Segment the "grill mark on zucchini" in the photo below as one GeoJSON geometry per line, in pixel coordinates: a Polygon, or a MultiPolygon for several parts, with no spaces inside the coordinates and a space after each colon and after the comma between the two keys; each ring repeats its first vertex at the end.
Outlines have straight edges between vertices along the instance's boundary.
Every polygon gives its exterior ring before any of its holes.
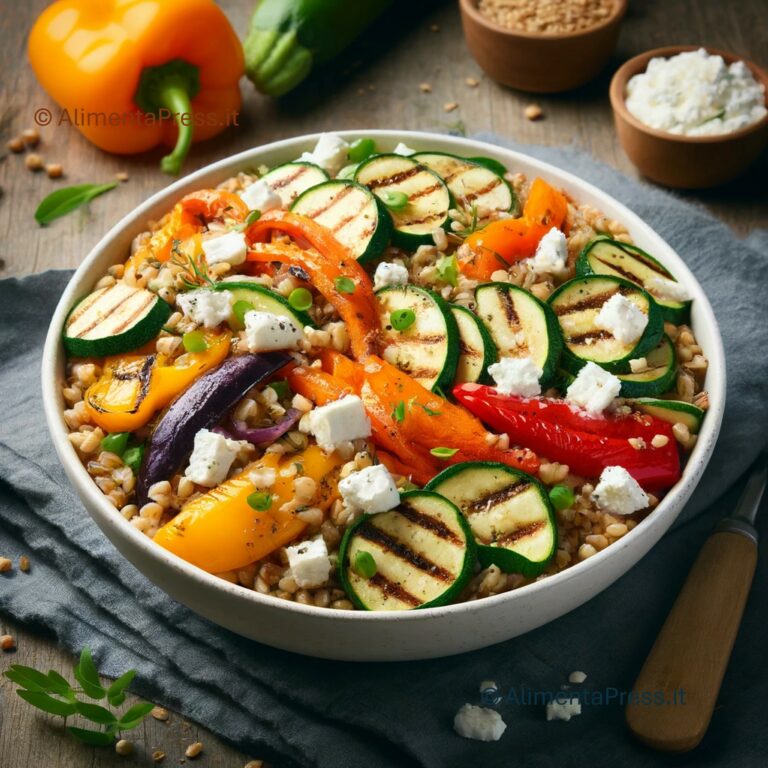
{"type": "MultiPolygon", "coordinates": [[[[347,196],[351,193],[354,187],[350,186],[344,186],[341,190],[335,197],[330,200],[322,207],[308,212],[304,214],[310,218],[314,219],[333,208],[347,196]]],[[[355,215],[360,212],[358,211],[355,215]]]]}
{"type": "MultiPolygon", "coordinates": [[[[92,330],[103,323],[106,319],[110,317],[117,311],[123,308],[124,304],[128,301],[130,301],[136,294],[132,294],[118,304],[113,304],[107,313],[98,317],[88,326],[72,338],[83,338],[92,330]]],[[[113,330],[112,335],[116,335],[120,331],[131,325],[134,320],[153,303],[156,297],[150,294],[139,308],[131,316],[127,321],[113,330]]],[[[103,296],[92,306],[97,307],[103,296]]]]}
{"type": "Polygon", "coordinates": [[[529,484],[522,479],[506,487],[492,493],[487,496],[472,502],[466,507],[466,514],[469,515],[488,511],[493,507],[503,503],[525,491],[529,488],[529,484]]]}
{"type": "Polygon", "coordinates": [[[487,194],[497,188],[503,182],[497,178],[484,187],[480,189],[461,196],[461,199],[467,203],[471,203],[480,196],[487,194]]]}
{"type": "Polygon", "coordinates": [[[422,172],[423,168],[420,166],[415,166],[405,171],[402,171],[389,177],[373,179],[366,184],[372,191],[380,187],[398,184],[422,172]]]}
{"type": "Polygon", "coordinates": [[[526,537],[536,533],[547,526],[546,521],[540,520],[507,533],[497,538],[494,542],[499,546],[505,547],[518,541],[526,537]]]}
{"type": "Polygon", "coordinates": [[[307,166],[300,166],[293,174],[273,183],[269,183],[269,186],[275,191],[287,186],[310,170],[307,166]]]}
{"type": "Polygon", "coordinates": [[[562,316],[575,313],[580,311],[599,308],[613,296],[617,293],[625,295],[629,292],[620,286],[617,290],[591,296],[581,300],[573,304],[555,307],[555,312],[558,316],[562,316]]]}
{"type": "Polygon", "coordinates": [[[598,331],[588,332],[579,335],[567,337],[567,341],[569,344],[580,345],[589,345],[590,340],[592,341],[605,340],[614,338],[613,334],[605,330],[598,331]]]}
{"type": "Polygon", "coordinates": [[[435,192],[442,188],[442,184],[437,183],[429,187],[427,187],[409,196],[409,204],[414,200],[416,200],[422,197],[435,192]]]}
{"type": "Polygon", "coordinates": [[[378,572],[368,579],[368,583],[374,586],[381,591],[383,595],[394,598],[413,607],[418,607],[421,603],[419,599],[406,590],[399,584],[395,583],[379,572],[378,572]]]}
{"type": "Polygon", "coordinates": [[[403,504],[398,510],[401,515],[418,526],[433,533],[440,538],[455,544],[459,546],[463,546],[463,542],[441,521],[429,515],[427,515],[403,504]]]}
{"type": "Polygon", "coordinates": [[[357,529],[357,534],[362,538],[372,543],[377,544],[390,553],[414,567],[441,581],[449,582],[453,580],[453,576],[448,571],[434,563],[424,556],[414,551],[371,523],[366,523],[357,529]]]}
{"type": "Polygon", "coordinates": [[[514,305],[514,302],[509,292],[505,291],[499,291],[498,295],[503,306],[506,317],[511,325],[515,326],[515,330],[520,330],[520,321],[519,316],[514,305]]]}

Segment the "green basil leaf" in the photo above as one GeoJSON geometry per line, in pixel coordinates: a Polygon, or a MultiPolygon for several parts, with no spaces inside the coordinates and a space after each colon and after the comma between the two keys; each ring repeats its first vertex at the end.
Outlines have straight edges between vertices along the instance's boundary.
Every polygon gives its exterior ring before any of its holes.
{"type": "Polygon", "coordinates": [[[51,714],[66,717],[76,712],[76,707],[74,703],[69,701],[61,701],[52,697],[45,693],[26,690],[16,690],[19,697],[26,701],[36,708],[51,714]]]}
{"type": "Polygon", "coordinates": [[[44,225],[75,210],[93,199],[117,186],[119,182],[111,182],[104,184],[82,184],[58,189],[45,197],[36,210],[34,215],[36,220],[40,225],[44,225]]]}
{"type": "Polygon", "coordinates": [[[76,707],[77,712],[84,717],[98,724],[107,725],[117,722],[117,717],[109,710],[99,705],[78,701],[76,707]]]}
{"type": "Polygon", "coordinates": [[[83,742],[95,746],[108,746],[114,743],[115,738],[114,733],[105,732],[79,728],[75,727],[68,727],[67,730],[71,735],[83,742]]]}
{"type": "Polygon", "coordinates": [[[141,702],[134,705],[124,712],[120,718],[120,727],[127,729],[135,727],[154,708],[154,704],[147,702],[141,702]]]}

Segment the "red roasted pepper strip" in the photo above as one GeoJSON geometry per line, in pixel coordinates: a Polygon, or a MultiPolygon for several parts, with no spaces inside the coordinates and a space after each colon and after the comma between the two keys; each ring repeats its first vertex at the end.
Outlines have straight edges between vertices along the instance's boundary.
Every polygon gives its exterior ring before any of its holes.
{"type": "Polygon", "coordinates": [[[595,434],[553,421],[543,420],[538,414],[524,413],[512,408],[504,408],[498,399],[488,398],[476,388],[459,385],[452,390],[455,398],[470,411],[496,430],[507,432],[512,440],[527,446],[552,460],[568,465],[571,471],[588,478],[597,478],[607,466],[623,466],[645,490],[654,492],[668,489],[680,479],[680,463],[676,441],[672,438],[662,448],[654,448],[648,441],[646,449],[636,450],[625,437],[612,437],[595,434]]]}
{"type": "Polygon", "coordinates": [[[286,233],[300,245],[309,244],[312,249],[299,251],[290,247],[281,248],[273,245],[268,248],[250,250],[248,257],[249,262],[280,261],[300,266],[310,274],[312,284],[335,308],[346,325],[353,354],[359,360],[377,351],[378,337],[378,318],[372,282],[368,274],[328,229],[308,218],[290,212],[272,211],[264,215],[246,229],[246,238],[249,245],[267,242],[274,232],[286,233]],[[347,293],[343,284],[350,281],[352,285],[352,291],[347,293]]]}

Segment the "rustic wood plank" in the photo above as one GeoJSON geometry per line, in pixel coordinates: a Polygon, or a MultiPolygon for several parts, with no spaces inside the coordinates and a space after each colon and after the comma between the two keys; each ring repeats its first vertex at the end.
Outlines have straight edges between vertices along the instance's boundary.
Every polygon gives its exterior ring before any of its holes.
{"type": "MultiPolygon", "coordinates": [[[[455,3],[437,3],[408,29],[397,11],[345,59],[348,65],[323,72],[309,84],[278,103],[258,96],[246,80],[240,126],[194,149],[185,170],[190,171],[229,154],[276,139],[321,130],[367,128],[396,128],[446,131],[461,124],[468,135],[489,130],[522,142],[555,145],[572,144],[630,175],[636,174],[615,140],[607,94],[610,72],[624,59],[655,46],[696,41],[734,51],[768,67],[768,25],[764,24],[765,0],[743,0],[738,4],[712,0],[648,0],[632,3],[613,62],[595,82],[571,94],[536,98],[501,87],[485,78],[466,50],[455,3]],[[534,101],[542,106],[546,118],[533,124],[524,118],[523,108],[534,101]],[[457,102],[459,108],[447,114],[443,107],[446,102],[457,102]],[[420,82],[430,82],[432,93],[420,93],[420,82]],[[464,83],[468,76],[480,80],[474,89],[464,83]]],[[[42,131],[41,155],[64,165],[66,180],[56,182],[25,170],[22,157],[6,154],[4,141],[32,123],[35,109],[56,109],[36,83],[26,61],[26,35],[35,17],[49,0],[28,0],[0,17],[0,68],[3,73],[3,89],[0,93],[0,234],[0,276],[19,275],[50,268],[74,267],[113,223],[169,180],[156,169],[160,151],[144,157],[113,157],[95,149],[72,128],[49,126],[42,131]],[[119,171],[128,171],[130,180],[84,209],[40,230],[31,216],[41,198],[61,184],[110,180],[119,171]]],[[[0,686],[0,765],[18,768],[55,764],[60,768],[103,767],[117,764],[113,752],[86,748],[61,735],[13,693],[7,681],[0,686]]],[[[143,746],[133,758],[119,760],[119,765],[148,765],[147,755],[159,747],[167,753],[166,764],[177,764],[185,745],[199,738],[206,746],[201,764],[225,768],[244,765],[249,759],[216,740],[209,732],[173,717],[169,726],[150,719],[136,739],[143,746]]],[[[743,234],[757,226],[768,226],[768,187],[764,184],[766,159],[748,178],[719,190],[684,195],[703,204],[743,234]]],[[[0,624],[0,630],[17,635],[19,652],[0,657],[0,670],[14,661],[63,671],[71,668],[72,658],[51,641],[11,624],[0,624]]],[[[237,31],[243,33],[254,0],[221,0],[237,31]]]]}

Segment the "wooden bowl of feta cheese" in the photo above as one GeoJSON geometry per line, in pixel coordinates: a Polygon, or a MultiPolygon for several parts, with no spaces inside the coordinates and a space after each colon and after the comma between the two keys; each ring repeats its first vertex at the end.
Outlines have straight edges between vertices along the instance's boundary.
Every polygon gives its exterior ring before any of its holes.
{"type": "Polygon", "coordinates": [[[629,60],[615,73],[610,86],[610,96],[617,133],[625,152],[643,175],[657,183],[676,188],[703,188],[716,186],[733,179],[745,172],[768,145],[768,74],[757,65],[724,51],[696,46],[673,46],[648,51],[629,60]]]}

